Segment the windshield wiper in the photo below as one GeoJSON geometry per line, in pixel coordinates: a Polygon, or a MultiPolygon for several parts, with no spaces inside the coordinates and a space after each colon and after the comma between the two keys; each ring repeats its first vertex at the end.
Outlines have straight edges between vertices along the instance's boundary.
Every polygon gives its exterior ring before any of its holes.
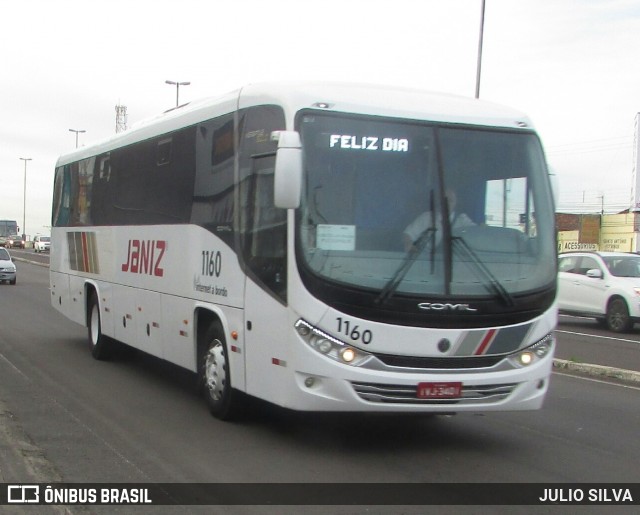
{"type": "Polygon", "coordinates": [[[495,276],[483,262],[474,252],[462,236],[453,236],[453,226],[456,221],[451,219],[449,200],[445,193],[443,204],[443,224],[444,256],[445,268],[444,272],[445,290],[447,294],[451,294],[451,283],[453,279],[453,253],[457,248],[460,254],[468,258],[464,263],[471,263],[470,268],[475,271],[476,275],[481,277],[482,283],[489,292],[500,297],[507,306],[515,306],[514,299],[495,276]]]}
{"type": "Polygon", "coordinates": [[[422,252],[426,246],[431,236],[432,243],[431,258],[431,265],[433,268],[433,256],[435,244],[433,245],[434,236],[436,231],[435,227],[429,227],[423,231],[419,237],[411,247],[403,262],[382,290],[381,293],[375,301],[376,304],[384,303],[393,295],[411,267],[422,252]]]}
{"type": "Polygon", "coordinates": [[[507,306],[514,306],[515,302],[512,296],[504,287],[495,276],[478,257],[462,236],[452,236],[451,240],[453,249],[458,249],[461,254],[470,259],[463,262],[474,265],[468,267],[476,272],[476,275],[483,276],[482,284],[492,293],[499,296],[507,306]]]}
{"type": "Polygon", "coordinates": [[[384,287],[375,301],[376,304],[384,303],[393,295],[404,278],[418,257],[422,252],[430,240],[431,246],[430,253],[431,273],[433,274],[435,247],[435,235],[437,230],[435,223],[436,218],[435,213],[434,194],[432,189],[430,193],[430,205],[431,225],[421,232],[419,237],[414,241],[401,265],[384,287]]]}

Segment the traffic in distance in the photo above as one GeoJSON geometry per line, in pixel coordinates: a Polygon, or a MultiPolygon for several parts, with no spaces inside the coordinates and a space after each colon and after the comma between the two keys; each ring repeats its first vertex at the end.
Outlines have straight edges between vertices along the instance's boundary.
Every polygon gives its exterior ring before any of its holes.
{"type": "Polygon", "coordinates": [[[53,200],[50,281],[52,305],[70,319],[87,327],[94,357],[107,360],[117,340],[197,373],[212,414],[223,419],[233,418],[247,394],[294,410],[438,413],[456,411],[528,410],[541,408],[547,389],[553,358],[557,269],[553,204],[546,161],[538,135],[523,113],[480,101],[402,89],[305,83],[251,85],[219,98],[188,104],[114,137],[60,157],[56,165],[53,200]]]}
{"type": "Polygon", "coordinates": [[[50,245],[50,237],[39,235],[35,237],[33,242],[27,242],[25,237],[15,234],[19,229],[15,220],[0,220],[0,285],[5,283],[13,285],[17,285],[17,268],[11,254],[15,248],[24,250],[30,248],[36,252],[49,251],[50,245]]]}
{"type": "Polygon", "coordinates": [[[15,220],[0,220],[0,247],[10,247],[14,244],[14,240],[17,244],[18,236],[17,236],[19,228],[15,220]]]}

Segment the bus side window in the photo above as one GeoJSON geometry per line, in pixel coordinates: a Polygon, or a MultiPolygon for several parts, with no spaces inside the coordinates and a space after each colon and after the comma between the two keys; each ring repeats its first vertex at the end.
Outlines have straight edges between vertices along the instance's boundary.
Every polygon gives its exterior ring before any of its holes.
{"type": "Polygon", "coordinates": [[[286,283],[287,253],[286,224],[287,210],[275,208],[274,201],[274,173],[277,145],[270,137],[271,131],[285,129],[284,113],[280,107],[265,105],[249,108],[240,114],[239,125],[239,159],[240,235],[241,253],[247,272],[251,275],[279,300],[286,302],[286,283]]]}
{"type": "Polygon", "coordinates": [[[172,137],[168,137],[160,140],[157,144],[156,152],[156,156],[157,166],[161,166],[169,164],[171,162],[172,154],[172,137]]]}
{"type": "Polygon", "coordinates": [[[70,165],[57,167],[55,174],[53,201],[52,224],[54,227],[67,226],[69,222],[70,198],[70,165]]]}
{"type": "Polygon", "coordinates": [[[286,210],[276,208],[274,204],[274,176],[275,156],[254,158],[254,169],[248,179],[247,190],[247,206],[248,210],[247,223],[245,230],[244,252],[246,261],[255,274],[274,292],[283,297],[286,291],[286,210]]]}
{"type": "Polygon", "coordinates": [[[191,222],[207,229],[224,241],[230,246],[234,246],[234,209],[235,199],[234,170],[235,156],[234,123],[233,114],[228,114],[199,124],[195,134],[195,176],[190,218],[191,222]]]}

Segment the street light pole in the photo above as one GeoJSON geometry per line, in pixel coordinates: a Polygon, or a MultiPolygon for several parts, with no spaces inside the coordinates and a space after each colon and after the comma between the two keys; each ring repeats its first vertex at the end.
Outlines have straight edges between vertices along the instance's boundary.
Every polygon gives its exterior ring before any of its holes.
{"type": "Polygon", "coordinates": [[[23,240],[26,241],[26,188],[27,166],[27,161],[33,160],[31,158],[18,158],[24,161],[24,178],[23,201],[23,221],[22,232],[23,240]]]}
{"type": "Polygon", "coordinates": [[[190,85],[190,82],[184,82],[172,81],[166,80],[165,83],[171,85],[175,85],[176,87],[176,107],[180,106],[179,105],[179,88],[181,85],[184,86],[190,85]]]}
{"type": "Polygon", "coordinates": [[[69,129],[70,132],[74,132],[76,136],[76,148],[78,148],[78,134],[80,133],[84,133],[87,131],[85,130],[81,130],[69,129]]]}

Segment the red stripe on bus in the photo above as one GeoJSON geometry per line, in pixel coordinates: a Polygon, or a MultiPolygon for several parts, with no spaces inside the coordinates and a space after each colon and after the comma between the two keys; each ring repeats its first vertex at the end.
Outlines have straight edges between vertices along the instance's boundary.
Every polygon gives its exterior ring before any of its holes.
{"type": "Polygon", "coordinates": [[[497,331],[496,329],[492,329],[487,332],[478,348],[475,353],[475,355],[480,355],[484,353],[489,345],[493,339],[497,331]]]}

